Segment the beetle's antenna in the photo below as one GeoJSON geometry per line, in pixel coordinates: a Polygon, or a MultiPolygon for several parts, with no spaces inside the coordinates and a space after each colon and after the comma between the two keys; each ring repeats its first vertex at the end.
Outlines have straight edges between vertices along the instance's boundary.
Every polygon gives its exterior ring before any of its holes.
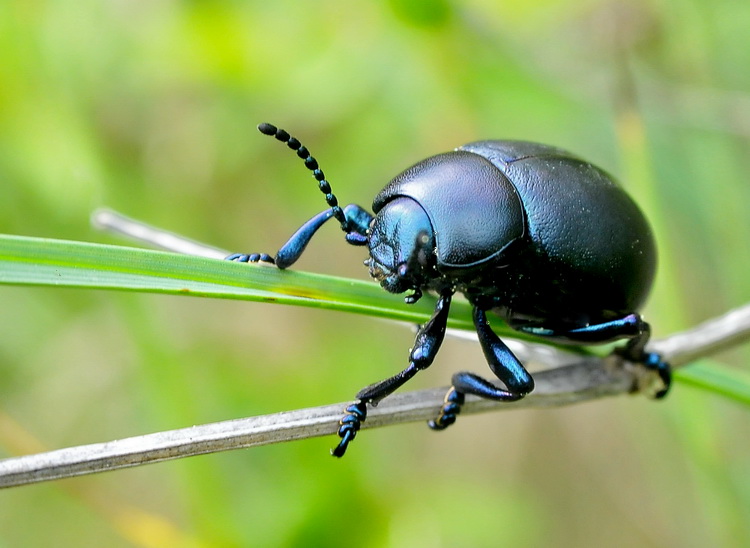
{"type": "Polygon", "coordinates": [[[317,160],[312,156],[307,148],[301,144],[299,140],[292,136],[286,131],[268,123],[262,123],[257,126],[259,131],[265,135],[272,136],[276,139],[285,143],[288,147],[296,152],[298,157],[304,161],[305,165],[312,173],[314,177],[318,182],[319,188],[325,196],[326,203],[330,206],[334,217],[340,222],[343,231],[349,233],[349,224],[343,210],[338,204],[336,196],[332,193],[330,185],[326,179],[323,171],[319,168],[317,160]]]}

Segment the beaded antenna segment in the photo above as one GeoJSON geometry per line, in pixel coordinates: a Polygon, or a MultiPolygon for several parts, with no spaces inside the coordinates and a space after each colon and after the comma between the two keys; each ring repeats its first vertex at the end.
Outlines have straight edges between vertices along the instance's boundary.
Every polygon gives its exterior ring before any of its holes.
{"type": "Polygon", "coordinates": [[[310,153],[308,149],[296,138],[292,136],[286,131],[275,126],[269,123],[262,123],[257,126],[259,131],[265,135],[271,136],[287,145],[291,150],[296,151],[297,156],[303,160],[306,167],[312,172],[313,176],[318,182],[319,189],[325,196],[326,203],[331,207],[333,215],[339,222],[343,231],[349,232],[349,224],[342,209],[338,204],[338,200],[332,192],[331,187],[317,161],[310,153]]]}

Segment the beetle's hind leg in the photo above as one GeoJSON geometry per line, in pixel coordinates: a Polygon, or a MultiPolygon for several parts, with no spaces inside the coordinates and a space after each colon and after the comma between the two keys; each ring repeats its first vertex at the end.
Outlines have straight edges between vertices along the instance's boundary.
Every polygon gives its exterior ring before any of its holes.
{"type": "Polygon", "coordinates": [[[642,319],[640,315],[632,313],[620,318],[609,321],[571,329],[550,329],[536,324],[510,320],[509,324],[512,328],[525,333],[557,340],[564,342],[591,344],[605,343],[625,338],[629,339],[626,345],[615,351],[627,360],[643,364],[643,366],[656,372],[662,381],[663,387],[654,393],[654,397],[658,399],[662,398],[668,393],[671,383],[671,367],[658,353],[646,352],[645,348],[651,334],[650,325],[642,319]]]}
{"type": "Polygon", "coordinates": [[[491,330],[484,310],[474,306],[473,316],[476,329],[483,352],[492,371],[505,385],[505,390],[478,375],[468,372],[459,372],[453,375],[451,388],[446,396],[438,418],[428,422],[431,429],[441,430],[454,423],[464,401],[464,394],[473,394],[483,398],[498,401],[515,401],[522,398],[534,389],[533,379],[520,362],[500,338],[491,330]]]}
{"type": "Polygon", "coordinates": [[[628,360],[640,363],[648,369],[655,371],[658,375],[662,383],[662,387],[653,393],[654,399],[660,399],[665,397],[669,391],[671,384],[671,367],[668,362],[662,359],[660,354],[652,352],[647,352],[645,348],[651,334],[650,324],[640,319],[641,328],[640,333],[634,337],[623,347],[615,351],[628,360]]]}

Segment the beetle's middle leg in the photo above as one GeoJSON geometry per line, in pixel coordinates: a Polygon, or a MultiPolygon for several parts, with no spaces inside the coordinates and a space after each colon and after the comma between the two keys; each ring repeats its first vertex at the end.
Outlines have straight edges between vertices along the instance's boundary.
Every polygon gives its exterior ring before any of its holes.
{"type": "Polygon", "coordinates": [[[469,372],[459,372],[453,375],[451,388],[446,395],[443,406],[438,417],[427,424],[433,429],[441,430],[454,423],[464,400],[464,394],[472,394],[488,399],[499,401],[515,401],[522,398],[534,389],[534,381],[520,362],[500,338],[492,331],[487,320],[485,311],[475,306],[473,312],[474,322],[483,352],[492,371],[504,384],[507,389],[502,389],[484,378],[469,372]]]}
{"type": "Polygon", "coordinates": [[[346,408],[346,413],[340,421],[340,426],[338,434],[341,439],[340,443],[332,450],[332,455],[338,457],[343,456],[349,444],[354,438],[367,416],[367,403],[374,406],[415,376],[417,372],[430,366],[435,358],[444,338],[452,294],[450,291],[445,291],[438,300],[432,316],[418,331],[410,354],[408,367],[396,375],[362,389],[356,396],[358,401],[346,408]]]}

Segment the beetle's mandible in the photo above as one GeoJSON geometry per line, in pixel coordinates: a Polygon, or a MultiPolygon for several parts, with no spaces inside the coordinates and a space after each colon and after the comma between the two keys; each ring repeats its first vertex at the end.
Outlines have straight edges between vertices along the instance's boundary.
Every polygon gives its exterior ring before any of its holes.
{"type": "Polygon", "coordinates": [[[441,431],[455,421],[466,393],[498,401],[516,401],[534,390],[534,379],[498,336],[490,329],[486,311],[498,313],[514,330],[570,344],[596,344],[628,339],[618,353],[658,372],[664,386],[655,396],[661,399],[668,391],[671,378],[669,365],[656,354],[645,352],[651,329],[638,313],[651,287],[656,265],[656,249],[648,223],[632,199],[602,170],[562,149],[530,142],[493,140],[474,142],[419,162],[394,178],[373,200],[373,215],[355,203],[341,208],[316,160],[296,138],[268,123],[257,128],[292,148],[312,172],[329,207],[305,223],[280,249],[275,257],[260,253],[230,255],[227,259],[242,262],[269,262],[284,270],[300,257],[314,233],[329,219],[336,218],[351,245],[368,246],[370,256],[365,262],[372,276],[390,293],[408,292],[406,303],[415,303],[426,290],[439,295],[432,318],[419,329],[404,371],[361,390],[340,421],[340,441],[331,454],[341,458],[367,416],[367,404],[375,405],[433,362],[444,338],[451,299],[455,292],[463,293],[473,306],[473,318],[479,341],[492,373],[502,382],[502,388],[471,372],[456,372],[441,412],[428,426],[441,431]]]}

